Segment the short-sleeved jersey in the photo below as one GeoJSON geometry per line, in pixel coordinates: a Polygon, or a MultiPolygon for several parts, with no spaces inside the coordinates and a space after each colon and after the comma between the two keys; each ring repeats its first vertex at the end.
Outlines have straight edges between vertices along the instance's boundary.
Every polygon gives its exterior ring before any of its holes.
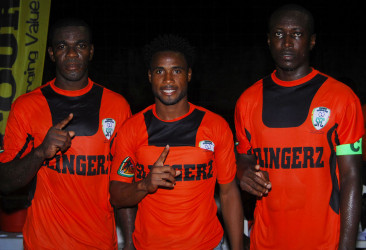
{"type": "Polygon", "coordinates": [[[49,128],[67,117],[69,113],[74,113],[73,118],[65,129],[76,133],[71,146],[65,153],[58,153],[54,158],[45,161],[36,176],[36,186],[32,205],[28,208],[26,221],[23,230],[25,249],[117,249],[117,241],[113,209],[110,204],[109,197],[110,153],[111,142],[121,125],[131,114],[129,105],[122,96],[94,83],[89,78],[87,87],[77,91],[65,91],[56,87],[53,80],[31,92],[21,96],[13,103],[6,128],[4,140],[4,152],[0,154],[0,162],[6,162],[17,157],[22,157],[41,144],[49,128]]]}
{"type": "Polygon", "coordinates": [[[362,112],[358,98],[349,87],[314,69],[311,73],[303,78],[293,81],[286,82],[277,78],[274,72],[269,76],[257,82],[243,93],[236,104],[235,118],[236,134],[238,142],[237,151],[242,154],[255,154],[262,170],[268,171],[272,187],[267,197],[258,200],[254,214],[254,225],[250,235],[252,249],[336,249],[339,241],[340,225],[339,176],[336,158],[336,145],[352,144],[358,141],[364,133],[362,112]]]}
{"type": "Polygon", "coordinates": [[[133,176],[137,182],[149,174],[151,166],[156,162],[166,145],[171,146],[164,164],[182,171],[181,175],[176,177],[176,184],[174,188],[170,189],[159,188],[155,193],[146,195],[138,205],[138,209],[133,237],[134,243],[137,249],[212,249],[218,245],[223,235],[223,229],[217,217],[217,208],[214,198],[215,183],[225,184],[234,180],[236,171],[235,157],[233,147],[233,135],[226,121],[218,115],[190,103],[190,109],[187,114],[174,120],[166,121],[160,120],[156,114],[155,105],[150,106],[135,115],[124,124],[121,130],[122,137],[116,136],[116,151],[113,158],[111,180],[126,182],[132,182],[133,176]],[[133,163],[135,170],[130,169],[133,163]]]}

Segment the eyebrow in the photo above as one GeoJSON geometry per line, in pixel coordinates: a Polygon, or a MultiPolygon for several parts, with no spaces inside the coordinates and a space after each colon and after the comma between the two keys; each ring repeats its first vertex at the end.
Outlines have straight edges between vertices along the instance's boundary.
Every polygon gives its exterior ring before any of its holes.
{"type": "MultiPolygon", "coordinates": [[[[66,40],[58,40],[60,41],[55,41],[54,43],[55,45],[62,44],[67,44],[66,40]]],[[[89,41],[85,39],[80,39],[82,40],[79,40],[75,43],[78,44],[82,43],[86,43],[90,44],[90,43],[89,41]]]]}
{"type": "MultiPolygon", "coordinates": [[[[170,68],[177,69],[186,69],[184,67],[180,66],[174,66],[170,68]]],[[[159,69],[164,69],[164,67],[162,66],[155,66],[157,67],[153,67],[152,70],[159,69]]]]}

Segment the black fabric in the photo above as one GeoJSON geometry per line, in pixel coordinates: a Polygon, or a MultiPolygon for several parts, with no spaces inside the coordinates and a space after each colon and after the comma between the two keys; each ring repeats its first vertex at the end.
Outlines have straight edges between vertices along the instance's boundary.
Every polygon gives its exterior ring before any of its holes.
{"type": "Polygon", "coordinates": [[[263,122],[267,127],[274,128],[282,128],[297,127],[304,123],[308,115],[311,103],[317,91],[328,78],[320,74],[319,74],[308,82],[297,86],[289,87],[284,87],[275,83],[270,76],[263,79],[263,111],[262,116],[263,122]]]}
{"type": "Polygon", "coordinates": [[[70,113],[73,113],[73,118],[70,122],[65,128],[65,130],[70,131],[75,131],[76,136],[91,136],[97,133],[99,126],[99,113],[103,92],[103,88],[97,85],[93,85],[92,89],[87,93],[83,95],[74,97],[67,96],[61,95],[57,93],[49,86],[41,89],[43,94],[47,101],[51,112],[53,125],[55,125],[66,118],[70,113]]]}
{"type": "Polygon", "coordinates": [[[337,126],[338,128],[338,124],[335,124],[327,133],[327,138],[330,149],[331,147],[331,152],[329,160],[330,169],[330,173],[332,182],[332,190],[330,199],[329,204],[333,211],[338,214],[340,213],[340,193],[339,184],[336,172],[337,165],[336,164],[337,159],[335,149],[334,151],[334,146],[332,142],[332,137],[335,132],[335,140],[338,146],[339,144],[338,137],[336,131],[337,126]]]}
{"type": "MultiPolygon", "coordinates": [[[[246,137],[247,137],[249,142],[251,142],[251,136],[250,132],[246,129],[245,130],[246,137]]],[[[252,155],[252,146],[247,152],[248,155],[252,155]]]]}
{"type": "Polygon", "coordinates": [[[146,126],[148,135],[148,145],[154,146],[165,147],[167,144],[171,146],[195,146],[196,137],[197,131],[206,112],[195,109],[191,114],[184,118],[180,120],[172,122],[165,122],[160,120],[154,116],[152,110],[150,110],[144,113],[145,121],[146,126]]]}

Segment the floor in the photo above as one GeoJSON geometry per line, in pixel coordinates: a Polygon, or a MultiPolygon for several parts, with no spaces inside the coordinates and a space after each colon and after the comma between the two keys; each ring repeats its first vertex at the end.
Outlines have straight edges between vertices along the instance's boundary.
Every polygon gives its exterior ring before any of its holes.
{"type": "MultiPolygon", "coordinates": [[[[12,233],[0,231],[0,250],[23,250],[23,237],[21,233],[12,233]]],[[[366,232],[359,234],[359,239],[357,243],[357,249],[359,249],[366,250],[366,232]],[[361,239],[362,236],[362,241],[361,239]]],[[[117,228],[118,239],[118,243],[119,249],[122,249],[123,245],[123,241],[120,230],[117,228]]],[[[223,244],[223,250],[227,250],[229,249],[227,243],[226,238],[223,244]]]]}
{"type": "Polygon", "coordinates": [[[19,250],[23,249],[23,237],[21,233],[12,233],[0,231],[0,250],[19,250]]]}

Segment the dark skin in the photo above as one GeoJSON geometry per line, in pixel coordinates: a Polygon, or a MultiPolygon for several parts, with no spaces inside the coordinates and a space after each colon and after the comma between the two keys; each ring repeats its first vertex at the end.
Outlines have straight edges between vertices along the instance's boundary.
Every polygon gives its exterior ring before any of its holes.
{"type": "MultiPolygon", "coordinates": [[[[82,89],[88,85],[88,66],[93,57],[94,51],[94,46],[90,42],[90,35],[86,27],[80,26],[69,26],[60,28],[55,30],[52,45],[47,49],[51,60],[55,62],[56,70],[56,75],[55,84],[58,88],[69,91],[82,89]]],[[[36,174],[45,160],[52,158],[59,152],[65,152],[71,145],[72,139],[76,134],[72,131],[64,131],[63,128],[73,119],[73,114],[71,114],[58,124],[50,128],[41,145],[32,150],[28,155],[21,159],[16,159],[10,162],[2,164],[0,168],[0,191],[6,193],[13,192],[29,183],[36,174]]],[[[132,242],[132,234],[134,226],[135,209],[124,209],[117,212],[121,221],[123,235],[125,242],[125,249],[134,249],[132,242]]]]}
{"type": "MultiPolygon", "coordinates": [[[[182,116],[189,112],[189,104],[187,98],[187,85],[191,78],[192,70],[187,65],[185,58],[181,53],[172,51],[157,52],[152,59],[151,68],[148,72],[149,81],[152,85],[152,90],[155,96],[156,112],[160,119],[165,120],[172,120],[182,116]]],[[[182,173],[169,166],[164,166],[164,162],[169,155],[169,145],[167,145],[157,160],[154,164],[146,178],[138,182],[130,184],[116,181],[112,181],[110,186],[111,200],[112,204],[120,207],[125,206],[133,206],[137,204],[147,195],[155,193],[158,188],[174,188],[175,184],[175,177],[182,173]]],[[[232,249],[243,249],[243,216],[239,192],[235,180],[226,184],[220,184],[220,197],[223,216],[229,237],[232,249]]]]}
{"type": "Polygon", "coordinates": [[[62,130],[71,120],[73,117],[72,113],[68,117],[56,125],[50,128],[41,145],[33,150],[22,159],[17,158],[14,160],[6,163],[2,163],[0,169],[0,191],[3,193],[11,193],[28,184],[37,173],[44,160],[54,157],[57,152],[65,152],[71,145],[71,141],[75,134],[73,131],[66,131],[62,130]]]}
{"type": "MultiPolygon", "coordinates": [[[[93,45],[89,43],[90,38],[86,28],[81,26],[71,26],[59,28],[55,30],[55,34],[52,40],[52,45],[48,49],[49,56],[56,66],[56,76],[55,85],[59,88],[65,90],[79,90],[86,86],[88,82],[88,71],[87,66],[93,55],[94,51],[93,45]]],[[[74,132],[68,132],[62,130],[72,118],[72,113],[64,121],[50,128],[41,145],[32,150],[25,158],[16,160],[9,163],[10,166],[16,166],[4,169],[4,167],[0,168],[5,172],[2,176],[7,180],[1,184],[9,183],[5,191],[10,192],[14,191],[19,188],[25,186],[36,174],[44,160],[54,157],[58,151],[64,151],[71,146],[71,138],[75,135],[74,132]]]]}
{"type": "MultiPolygon", "coordinates": [[[[189,111],[189,104],[187,98],[187,85],[191,78],[191,69],[187,67],[184,56],[177,52],[159,52],[162,56],[167,58],[161,63],[159,63],[160,59],[159,55],[154,55],[152,61],[151,68],[148,72],[149,81],[152,85],[152,90],[155,96],[156,110],[159,117],[163,120],[173,120],[185,114],[189,111]]],[[[164,166],[165,160],[169,152],[169,145],[167,145],[151,169],[150,173],[141,181],[131,184],[124,183],[116,181],[112,181],[110,186],[111,202],[118,207],[133,206],[137,204],[148,194],[154,193],[159,187],[174,188],[175,182],[175,177],[182,173],[169,166],[164,166]]]]}
{"type": "Polygon", "coordinates": [[[70,26],[61,28],[55,31],[55,34],[52,40],[52,46],[48,48],[48,52],[51,59],[56,64],[56,78],[55,85],[60,88],[66,90],[79,90],[88,85],[88,64],[92,59],[94,52],[94,46],[90,42],[89,34],[86,28],[81,26],[70,26]]]}
{"type": "MultiPolygon", "coordinates": [[[[81,26],[71,26],[59,28],[55,32],[52,41],[52,45],[48,49],[49,56],[56,66],[56,76],[55,85],[59,88],[65,90],[78,90],[84,88],[88,82],[88,63],[92,58],[94,51],[93,45],[89,42],[90,38],[86,28],[81,26]]],[[[53,158],[59,152],[65,152],[71,145],[72,139],[76,134],[72,131],[67,131],[61,130],[73,119],[73,113],[58,124],[50,128],[42,143],[22,159],[16,159],[8,163],[4,163],[0,169],[1,179],[0,191],[10,193],[28,184],[37,173],[43,162],[47,159],[53,158]]]]}
{"type": "MultiPolygon", "coordinates": [[[[308,16],[302,12],[291,10],[293,11],[282,11],[273,16],[269,23],[268,43],[271,53],[276,65],[276,76],[283,81],[291,81],[299,79],[310,73],[312,69],[309,65],[309,53],[315,45],[316,36],[310,32],[308,16]]],[[[341,156],[337,156],[337,160],[339,169],[340,185],[340,208],[341,230],[339,240],[339,249],[355,249],[358,227],[361,211],[361,182],[360,178],[361,160],[361,155],[345,155],[341,156]]],[[[256,160],[255,156],[241,154],[238,157],[238,176],[240,180],[241,189],[261,198],[270,191],[272,186],[267,172],[260,170],[260,166],[256,165],[256,160]]]]}
{"type": "Polygon", "coordinates": [[[187,98],[187,88],[192,76],[192,72],[191,68],[187,68],[184,57],[178,52],[159,52],[154,55],[152,59],[153,63],[151,68],[148,72],[148,76],[149,80],[152,85],[152,90],[155,96],[156,111],[159,117],[164,120],[173,120],[189,112],[189,104],[187,98]],[[158,63],[154,63],[155,61],[159,61],[161,57],[164,57],[164,66],[158,63]]]}
{"type": "Polygon", "coordinates": [[[128,208],[124,208],[116,209],[117,219],[121,222],[120,224],[122,228],[122,234],[124,242],[123,241],[124,244],[122,249],[125,250],[131,249],[135,249],[134,245],[133,244],[132,236],[134,229],[134,224],[136,216],[137,209],[136,205],[135,207],[128,208]]]}

